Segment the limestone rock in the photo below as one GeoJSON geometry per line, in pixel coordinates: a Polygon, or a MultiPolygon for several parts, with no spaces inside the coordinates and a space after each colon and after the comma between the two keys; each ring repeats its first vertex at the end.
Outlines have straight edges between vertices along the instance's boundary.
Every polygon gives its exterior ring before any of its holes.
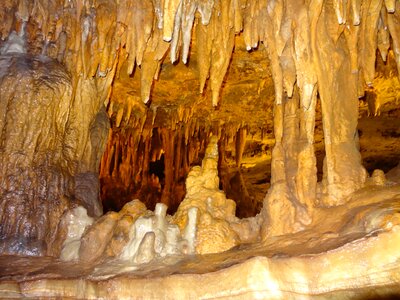
{"type": "Polygon", "coordinates": [[[97,261],[103,257],[102,255],[111,239],[113,235],[113,231],[117,223],[118,219],[118,213],[111,212],[98,219],[85,233],[82,237],[80,246],[79,251],[79,260],[91,263],[97,261]]]}
{"type": "Polygon", "coordinates": [[[205,156],[201,167],[194,167],[189,173],[186,183],[187,189],[187,193],[184,199],[173,218],[174,222],[180,227],[181,231],[189,225],[188,217],[192,209],[196,208],[197,229],[196,236],[196,252],[201,254],[218,252],[227,250],[237,245],[239,241],[237,234],[230,226],[229,223],[235,221],[235,205],[234,201],[227,199],[224,193],[219,190],[218,167],[218,137],[212,136],[207,147],[205,156]]]}
{"type": "Polygon", "coordinates": [[[81,238],[85,231],[85,229],[93,223],[93,218],[87,216],[87,212],[85,208],[78,206],[67,213],[63,217],[62,224],[67,227],[67,235],[64,241],[62,251],[61,249],[60,259],[65,261],[76,260],[79,258],[79,251],[81,244],[81,238]]]}

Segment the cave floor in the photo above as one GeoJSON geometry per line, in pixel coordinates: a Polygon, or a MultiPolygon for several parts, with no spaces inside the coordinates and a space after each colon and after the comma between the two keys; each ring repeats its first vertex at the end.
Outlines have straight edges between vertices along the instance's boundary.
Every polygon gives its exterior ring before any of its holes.
{"type": "Polygon", "coordinates": [[[378,296],[400,294],[400,212],[400,183],[387,186],[368,186],[352,195],[347,204],[332,208],[320,208],[315,211],[313,224],[306,230],[294,234],[270,238],[256,244],[242,245],[225,253],[179,257],[170,257],[144,265],[135,265],[129,262],[107,261],[97,265],[88,265],[84,263],[67,263],[48,257],[28,257],[0,256],[0,298],[31,297],[113,298],[117,295],[122,296],[129,291],[141,298],[172,298],[164,293],[169,289],[173,289],[179,299],[185,298],[214,298],[216,292],[223,298],[252,298],[259,294],[261,298],[276,299],[296,299],[295,294],[313,295],[317,298],[358,299],[358,295],[370,295],[372,291],[378,296]],[[214,280],[219,283],[200,290],[198,286],[201,282],[209,284],[214,280]],[[239,273],[243,277],[238,283],[234,279],[239,273]]]}

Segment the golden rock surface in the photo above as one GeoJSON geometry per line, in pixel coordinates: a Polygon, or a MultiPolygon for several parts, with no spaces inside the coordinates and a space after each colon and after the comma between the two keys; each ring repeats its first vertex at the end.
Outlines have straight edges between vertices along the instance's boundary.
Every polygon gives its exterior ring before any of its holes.
{"type": "Polygon", "coordinates": [[[209,255],[183,258],[178,267],[174,264],[174,260],[143,265],[133,271],[129,264],[112,262],[94,266],[84,262],[78,264],[61,262],[48,258],[0,257],[1,264],[7,261],[7,266],[0,271],[0,294],[2,298],[24,297],[66,297],[92,299],[103,298],[129,299],[133,298],[160,299],[214,298],[219,297],[233,299],[251,298],[270,299],[297,299],[302,296],[312,299],[336,298],[353,300],[354,296],[376,298],[399,294],[400,273],[399,256],[400,235],[399,200],[400,188],[398,184],[390,187],[373,186],[365,188],[352,195],[349,203],[335,208],[322,209],[317,213],[315,223],[306,231],[274,238],[264,242],[245,246],[222,253],[209,255]]]}
{"type": "Polygon", "coordinates": [[[3,0],[0,4],[0,251],[0,298],[7,298],[172,298],[260,298],[271,299],[380,297],[400,294],[400,268],[399,167],[386,174],[377,168],[363,166],[362,157],[380,150],[382,139],[390,140],[386,145],[398,152],[398,111],[400,63],[400,1],[391,0],[311,1],[285,0],[50,0],[3,0]],[[250,154],[245,152],[248,141],[266,141],[267,149],[256,150],[269,158],[270,174],[269,187],[259,215],[242,220],[235,216],[235,204],[219,187],[236,186],[245,202],[239,205],[254,211],[257,206],[244,183],[242,165],[248,163],[250,154]],[[59,260],[69,233],[67,215],[82,206],[94,220],[93,224],[79,230],[80,239],[69,262],[59,260]],[[127,193],[111,197],[109,209],[123,210],[102,215],[99,193],[103,196],[122,189],[127,193]],[[218,173],[233,160],[237,176],[226,179],[218,173]],[[370,118],[360,119],[364,132],[357,127],[359,115],[367,111],[370,118]],[[173,217],[166,215],[166,204],[177,211],[173,217]],[[154,214],[135,198],[151,203],[154,214]],[[360,139],[367,131],[374,136],[370,139],[360,139]]]}

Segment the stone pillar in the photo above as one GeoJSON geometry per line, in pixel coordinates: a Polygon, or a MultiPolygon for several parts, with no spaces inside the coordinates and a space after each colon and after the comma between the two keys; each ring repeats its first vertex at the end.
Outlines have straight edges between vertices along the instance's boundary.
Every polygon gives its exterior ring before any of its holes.
{"type": "Polygon", "coordinates": [[[330,18],[335,19],[334,15],[328,13],[324,6],[316,28],[315,44],[317,49],[316,54],[316,62],[318,81],[318,89],[321,100],[326,157],[324,162],[323,195],[320,205],[331,206],[343,204],[347,196],[363,186],[366,178],[366,172],[361,163],[361,157],[356,145],[357,139],[358,104],[357,87],[358,73],[352,72],[350,54],[344,34],[338,36],[339,29],[334,20],[327,20],[330,18]],[[326,24],[334,24],[333,28],[327,26],[326,24]]]}

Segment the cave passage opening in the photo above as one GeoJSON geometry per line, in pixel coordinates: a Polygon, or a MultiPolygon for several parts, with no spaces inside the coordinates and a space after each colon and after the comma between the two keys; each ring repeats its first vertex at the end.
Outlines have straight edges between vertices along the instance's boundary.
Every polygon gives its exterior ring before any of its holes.
{"type": "MultiPolygon", "coordinates": [[[[153,210],[158,201],[167,204],[169,214],[174,214],[185,196],[186,192],[185,182],[191,167],[200,166],[205,154],[205,149],[208,143],[209,133],[203,131],[191,138],[188,143],[180,143],[174,139],[174,146],[160,147],[160,137],[155,130],[148,142],[141,140],[137,143],[126,143],[121,140],[121,135],[116,135],[108,141],[109,152],[106,151],[102,160],[104,165],[110,160],[109,166],[113,169],[101,175],[101,199],[104,211],[119,211],[128,202],[134,199],[144,202],[148,209],[153,210]],[[170,158],[171,148],[174,155],[170,158]],[[137,163],[131,163],[134,157],[137,163]],[[135,144],[137,148],[130,148],[135,144]],[[125,161],[130,161],[129,166],[125,161]],[[109,145],[114,143],[114,147],[109,145]],[[172,176],[172,180],[167,178],[172,176]],[[130,155],[131,159],[126,158],[130,155]]],[[[270,185],[271,139],[252,140],[250,136],[245,142],[244,150],[242,154],[242,161],[238,167],[236,163],[236,156],[234,144],[227,136],[222,135],[219,141],[219,155],[218,174],[220,182],[219,188],[224,191],[229,199],[233,199],[237,203],[236,215],[240,218],[254,216],[260,211],[264,197],[270,185]]]]}
{"type": "Polygon", "coordinates": [[[393,51],[389,51],[385,62],[378,49],[376,52],[376,75],[372,84],[365,92],[365,94],[359,101],[358,135],[359,139],[360,149],[363,165],[371,176],[374,170],[379,169],[386,173],[397,166],[400,161],[400,85],[396,61],[393,51]]]}
{"type": "Polygon", "coordinates": [[[148,209],[153,210],[157,202],[164,202],[168,207],[168,213],[173,214],[186,194],[185,180],[192,166],[201,165],[210,134],[219,136],[219,174],[220,188],[228,197],[237,203],[236,216],[241,217],[255,216],[260,210],[269,186],[271,150],[274,142],[273,131],[273,112],[274,86],[271,74],[271,67],[265,47],[260,44],[258,51],[247,51],[243,35],[237,35],[235,39],[235,46],[224,78],[217,108],[212,107],[210,102],[213,94],[211,82],[206,81],[203,93],[199,93],[199,81],[198,66],[201,62],[198,54],[196,37],[192,40],[190,62],[186,65],[179,61],[173,64],[168,61],[163,61],[159,69],[158,79],[154,81],[151,91],[151,104],[146,106],[140,102],[140,92],[142,68],[136,68],[134,74],[128,77],[121,76],[114,81],[111,104],[108,109],[111,120],[111,131],[102,160],[100,168],[101,195],[104,211],[119,211],[124,204],[134,199],[144,202],[148,209]],[[236,144],[237,134],[241,129],[246,129],[246,137],[242,137],[241,161],[238,165],[236,157],[237,149],[236,144]],[[130,118],[121,117],[120,110],[130,111],[130,118]],[[126,103],[132,106],[126,109],[126,103]]]}

